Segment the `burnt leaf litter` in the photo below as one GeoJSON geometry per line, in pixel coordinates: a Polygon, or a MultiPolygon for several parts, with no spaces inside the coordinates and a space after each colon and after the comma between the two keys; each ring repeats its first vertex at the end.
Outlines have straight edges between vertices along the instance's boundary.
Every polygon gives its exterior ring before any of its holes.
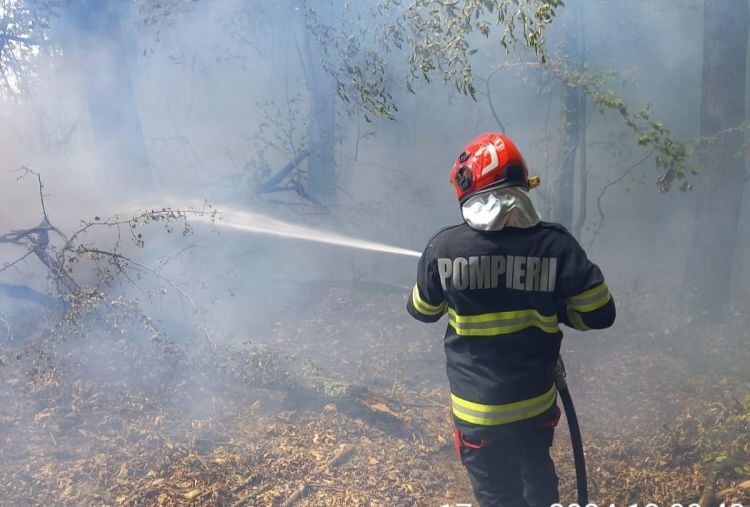
{"type": "MultiPolygon", "coordinates": [[[[223,506],[434,505],[474,501],[467,477],[453,451],[451,418],[441,339],[442,325],[422,326],[404,317],[405,290],[363,294],[360,287],[315,288],[303,311],[274,315],[254,337],[222,337],[218,344],[164,347],[147,339],[94,331],[45,348],[39,340],[40,320],[0,340],[0,461],[1,505],[219,505],[223,506]]],[[[568,333],[563,343],[570,385],[582,425],[588,463],[591,500],[600,503],[654,502],[660,505],[704,501],[747,502],[750,497],[750,410],[746,349],[738,345],[748,338],[737,317],[729,324],[711,327],[711,351],[701,355],[687,352],[707,336],[688,323],[638,327],[640,307],[621,310],[620,325],[608,333],[568,333]]],[[[553,452],[561,482],[563,501],[575,501],[574,469],[565,422],[557,430],[553,452]]]]}

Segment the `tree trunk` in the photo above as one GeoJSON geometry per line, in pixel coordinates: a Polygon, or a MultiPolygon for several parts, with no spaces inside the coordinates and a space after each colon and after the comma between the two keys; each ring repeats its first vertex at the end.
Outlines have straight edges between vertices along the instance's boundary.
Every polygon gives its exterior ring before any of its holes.
{"type": "Polygon", "coordinates": [[[694,308],[719,315],[725,310],[729,299],[731,274],[745,182],[745,169],[742,156],[743,134],[741,129],[726,131],[742,124],[745,119],[746,63],[748,35],[748,0],[704,0],[704,38],[700,136],[704,141],[699,148],[700,172],[696,186],[696,206],[692,237],[684,280],[688,295],[692,297],[694,308]]]}
{"type": "MultiPolygon", "coordinates": [[[[557,197],[556,215],[555,220],[571,231],[573,224],[574,202],[575,170],[578,146],[580,141],[581,125],[582,120],[580,107],[582,98],[581,87],[564,85],[562,95],[561,137],[558,153],[559,168],[558,183],[559,191],[557,197]]],[[[570,20],[566,31],[564,43],[570,66],[580,71],[581,61],[580,33],[581,29],[580,18],[580,4],[575,7],[573,19],[570,20]]]]}
{"type": "MultiPolygon", "coordinates": [[[[578,200],[579,204],[577,218],[576,216],[574,234],[577,239],[581,240],[587,214],[588,167],[587,124],[587,96],[583,93],[579,93],[579,151],[578,155],[579,163],[579,185],[578,200]]],[[[580,39],[579,52],[579,65],[581,71],[587,55],[587,49],[585,35],[581,30],[579,35],[580,39]]],[[[578,18],[583,17],[580,12],[578,18]]]]}
{"type": "Polygon", "coordinates": [[[66,59],[66,64],[80,79],[84,87],[89,116],[97,144],[97,153],[103,178],[114,182],[122,189],[140,190],[153,183],[144,143],[141,123],[128,63],[135,49],[126,29],[125,20],[129,19],[129,3],[116,0],[70,0],[64,4],[63,25],[57,34],[66,59]]]}
{"type": "Polygon", "coordinates": [[[579,117],[578,110],[580,90],[576,87],[565,87],[563,91],[562,131],[558,156],[559,164],[559,189],[557,198],[556,221],[571,230],[573,220],[575,167],[577,150],[579,139],[579,130],[578,123],[579,117]]]}
{"type": "Polygon", "coordinates": [[[586,220],[587,210],[588,169],[587,152],[587,137],[586,133],[587,123],[587,109],[586,96],[581,94],[579,125],[580,146],[579,151],[579,187],[578,200],[579,204],[577,218],[576,216],[574,234],[577,239],[581,239],[586,220]]]}
{"type": "Polygon", "coordinates": [[[308,193],[317,200],[327,204],[335,202],[337,186],[334,150],[335,142],[335,119],[336,115],[335,104],[337,95],[335,81],[322,69],[320,52],[312,40],[309,29],[305,33],[305,56],[308,75],[307,85],[311,96],[310,115],[308,126],[308,136],[313,152],[307,162],[308,174],[308,193]]]}

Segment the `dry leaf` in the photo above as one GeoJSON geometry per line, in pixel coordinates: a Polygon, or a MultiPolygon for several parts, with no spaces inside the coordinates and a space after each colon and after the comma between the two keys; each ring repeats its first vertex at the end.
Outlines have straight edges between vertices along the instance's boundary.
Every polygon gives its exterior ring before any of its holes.
{"type": "Polygon", "coordinates": [[[191,501],[198,497],[200,495],[201,491],[200,489],[195,489],[183,494],[183,496],[186,500],[191,501]]]}
{"type": "Polygon", "coordinates": [[[123,463],[116,477],[118,481],[121,481],[126,479],[128,474],[128,469],[127,464],[123,463]]]}

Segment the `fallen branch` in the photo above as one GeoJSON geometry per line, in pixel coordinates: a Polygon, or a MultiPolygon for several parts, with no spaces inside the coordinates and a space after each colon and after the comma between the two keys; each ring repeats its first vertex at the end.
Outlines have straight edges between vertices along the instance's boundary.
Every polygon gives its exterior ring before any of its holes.
{"type": "Polygon", "coordinates": [[[262,193],[272,192],[291,172],[309,156],[312,154],[312,150],[308,149],[300,152],[297,156],[290,161],[273,176],[260,187],[259,192],[262,193]]]}

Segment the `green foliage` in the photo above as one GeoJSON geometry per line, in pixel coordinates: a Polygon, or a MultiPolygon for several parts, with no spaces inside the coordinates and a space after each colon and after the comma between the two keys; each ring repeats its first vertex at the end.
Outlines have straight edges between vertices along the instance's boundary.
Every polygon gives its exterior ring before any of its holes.
{"type": "Polygon", "coordinates": [[[416,81],[429,81],[436,75],[459,92],[476,100],[473,69],[468,58],[478,50],[469,43],[478,34],[488,39],[494,29],[499,30],[499,43],[507,56],[514,47],[519,53],[530,52],[536,61],[530,63],[541,68],[568,87],[579,87],[602,113],[612,111],[619,115],[639,145],[654,151],[656,167],[662,172],[656,181],[660,191],[667,192],[674,180],[680,181],[680,189],[686,191],[692,189],[687,162],[693,151],[687,144],[676,140],[664,123],[654,119],[650,103],[637,110],[631,109],[620,95],[611,88],[612,72],[593,72],[588,69],[576,70],[561,56],[549,60],[545,47],[544,32],[564,3],[558,0],[411,0],[406,6],[394,0],[380,0],[376,11],[367,16],[368,22],[358,28],[356,23],[334,28],[321,23],[313,9],[307,9],[308,26],[326,53],[324,68],[336,80],[338,94],[344,102],[362,109],[368,122],[371,115],[393,119],[397,110],[392,98],[386,73],[389,69],[389,53],[407,47],[410,51],[406,88],[414,94],[416,81]],[[373,30],[372,18],[385,21],[373,30]]]}
{"type": "Polygon", "coordinates": [[[725,402],[721,408],[715,407],[711,415],[716,418],[713,425],[706,425],[705,431],[698,438],[698,447],[702,454],[708,458],[707,465],[717,472],[732,477],[742,477],[750,474],[750,456],[747,450],[747,442],[744,437],[750,429],[750,397],[746,396],[742,401],[731,395],[731,401],[725,402]]]}
{"type": "Polygon", "coordinates": [[[387,79],[388,57],[389,49],[386,38],[398,41],[398,34],[393,26],[386,28],[382,34],[377,31],[380,27],[376,24],[374,29],[370,18],[376,13],[367,13],[364,20],[360,14],[350,13],[352,21],[348,23],[339,25],[327,24],[320,21],[318,12],[310,6],[305,11],[306,25],[316,40],[323,54],[322,65],[325,71],[335,80],[337,93],[340,99],[350,106],[351,111],[358,109],[363,111],[368,122],[371,115],[393,119],[397,108],[389,91],[391,85],[387,79]]]}
{"type": "Polygon", "coordinates": [[[507,55],[511,48],[520,43],[526,48],[531,49],[541,60],[545,62],[544,30],[553,20],[557,8],[564,4],[559,0],[468,0],[461,2],[457,0],[414,0],[401,19],[406,36],[413,50],[409,60],[410,72],[407,78],[407,87],[416,79],[429,80],[432,73],[437,70],[445,83],[452,82],[459,92],[475,97],[472,68],[467,57],[477,51],[470,48],[469,37],[475,28],[484,37],[490,37],[493,23],[500,31],[500,43],[507,55]]]}
{"type": "Polygon", "coordinates": [[[307,25],[325,53],[324,68],[336,81],[338,95],[346,103],[363,110],[368,122],[371,115],[393,119],[398,110],[389,91],[392,87],[387,74],[390,68],[390,54],[406,47],[410,52],[406,82],[407,89],[413,93],[415,81],[430,81],[436,73],[446,83],[451,83],[461,93],[475,97],[472,68],[468,58],[478,50],[470,48],[470,38],[475,29],[483,36],[489,37],[494,27],[499,31],[499,41],[507,55],[512,48],[520,45],[534,53],[541,61],[545,61],[544,30],[553,20],[557,10],[564,3],[560,0],[413,0],[405,5],[395,0],[378,0],[368,13],[361,3],[345,7],[343,19],[352,20],[343,26],[335,26],[321,22],[318,12],[310,6],[306,10],[307,25]],[[373,18],[381,21],[373,24],[373,18]]]}
{"type": "Polygon", "coordinates": [[[670,130],[660,121],[654,119],[651,104],[645,104],[638,110],[631,109],[620,95],[609,87],[614,74],[610,72],[593,72],[587,68],[581,71],[572,69],[563,60],[547,64],[548,70],[568,87],[579,87],[583,93],[589,97],[602,114],[611,111],[619,115],[635,137],[637,144],[654,151],[656,167],[662,171],[657,180],[657,186],[661,192],[667,192],[674,180],[680,181],[680,190],[687,191],[692,190],[692,184],[687,177],[687,162],[693,152],[690,146],[673,138],[670,130]]]}

